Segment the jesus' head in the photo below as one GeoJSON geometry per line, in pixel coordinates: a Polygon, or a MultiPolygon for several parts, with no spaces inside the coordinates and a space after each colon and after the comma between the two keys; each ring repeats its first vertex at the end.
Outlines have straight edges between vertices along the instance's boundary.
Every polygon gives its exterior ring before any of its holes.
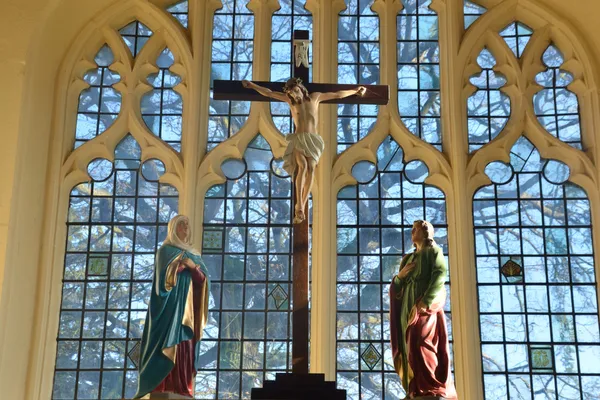
{"type": "Polygon", "coordinates": [[[283,89],[284,93],[288,96],[292,104],[300,103],[305,100],[310,100],[308,90],[304,86],[301,79],[293,77],[288,80],[285,85],[283,89]]]}

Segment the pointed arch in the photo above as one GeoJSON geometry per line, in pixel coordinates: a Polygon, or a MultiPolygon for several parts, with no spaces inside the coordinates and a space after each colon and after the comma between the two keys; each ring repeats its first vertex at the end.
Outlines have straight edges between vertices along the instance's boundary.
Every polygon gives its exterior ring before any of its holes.
{"type": "Polygon", "coordinates": [[[489,163],[485,170],[492,183],[478,189],[473,198],[473,210],[483,376],[485,399],[524,396],[536,392],[543,392],[557,399],[566,396],[586,397],[594,391],[599,371],[588,363],[594,352],[600,352],[600,336],[587,333],[598,331],[598,319],[595,264],[593,245],[591,201],[580,186],[569,182],[569,167],[565,164],[544,158],[531,141],[522,135],[511,148],[510,163],[489,163]]]}
{"type": "MultiPolygon", "coordinates": [[[[397,272],[402,256],[410,252],[412,247],[410,233],[414,220],[428,220],[435,228],[437,242],[448,255],[448,237],[445,194],[438,188],[425,183],[429,172],[426,164],[419,160],[409,161],[402,148],[391,136],[386,136],[375,149],[377,155],[373,160],[355,162],[351,167],[353,182],[339,190],[337,202],[337,349],[337,382],[340,387],[346,389],[351,398],[376,398],[401,397],[405,393],[394,370],[394,365],[389,336],[389,283],[397,272]]],[[[449,294],[448,282],[446,307],[448,326],[451,328],[449,294]]]]}
{"type": "MultiPolygon", "coordinates": [[[[576,33],[560,18],[547,9],[532,1],[521,1],[510,0],[501,2],[478,2],[487,7],[487,3],[493,6],[475,22],[465,34],[460,46],[459,59],[466,66],[469,62],[467,55],[485,35],[501,32],[510,22],[519,21],[532,28],[533,33],[521,57],[522,72],[527,88],[524,94],[531,96],[541,88],[535,82],[535,76],[546,69],[542,62],[542,55],[550,43],[555,43],[563,54],[565,61],[561,68],[573,74],[573,82],[568,88],[578,96],[582,121],[582,136],[583,146],[591,159],[597,160],[596,149],[595,132],[593,126],[597,126],[599,122],[596,113],[597,106],[593,100],[591,93],[596,91],[595,77],[592,60],[588,56],[589,52],[576,33]]],[[[524,105],[531,109],[527,101],[524,105]]]]}
{"type": "Polygon", "coordinates": [[[156,163],[149,165],[154,173],[143,172],[146,164],[142,162],[142,149],[131,135],[126,135],[115,147],[112,161],[96,158],[85,167],[89,178],[73,187],[69,196],[63,282],[54,385],[52,398],[132,397],[137,389],[137,360],[135,354],[141,338],[154,268],[154,259],[157,248],[166,237],[168,221],[178,213],[178,190],[167,184],[159,183],[159,177],[165,170],[156,163]]]}
{"type": "Polygon", "coordinates": [[[429,171],[427,183],[437,186],[447,194],[450,189],[450,180],[451,168],[446,159],[431,146],[408,132],[403,124],[399,124],[390,118],[382,118],[380,112],[380,117],[369,135],[355,144],[339,156],[333,167],[333,188],[337,193],[343,186],[356,184],[356,180],[352,177],[351,170],[352,166],[358,162],[363,160],[375,163],[377,159],[377,149],[389,134],[402,148],[408,161],[419,159],[423,160],[427,166],[429,171]]]}
{"type": "MultiPolygon", "coordinates": [[[[212,184],[206,192],[203,208],[203,231],[202,252],[211,277],[211,312],[202,345],[197,391],[199,397],[236,398],[247,398],[252,387],[261,386],[262,382],[276,372],[285,372],[291,370],[291,289],[292,285],[291,244],[292,220],[291,179],[282,169],[265,138],[258,133],[245,146],[241,158],[226,159],[218,167],[223,180],[212,184]]],[[[243,136],[242,131],[230,139],[243,136]]]]}

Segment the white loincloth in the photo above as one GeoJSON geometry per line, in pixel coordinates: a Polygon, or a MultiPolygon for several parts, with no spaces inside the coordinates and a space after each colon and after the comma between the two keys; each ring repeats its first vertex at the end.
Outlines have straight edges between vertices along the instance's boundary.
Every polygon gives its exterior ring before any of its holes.
{"type": "Polygon", "coordinates": [[[286,139],[288,143],[285,153],[283,157],[284,163],[283,167],[286,172],[288,172],[293,178],[296,167],[296,161],[293,155],[293,151],[297,150],[303,153],[308,158],[312,158],[317,164],[324,150],[325,145],[323,139],[317,133],[301,132],[287,135],[286,139]]]}

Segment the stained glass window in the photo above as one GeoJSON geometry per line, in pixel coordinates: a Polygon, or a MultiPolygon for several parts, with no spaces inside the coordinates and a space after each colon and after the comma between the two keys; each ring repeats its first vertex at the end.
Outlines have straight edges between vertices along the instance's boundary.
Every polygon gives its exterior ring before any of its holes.
{"type": "Polygon", "coordinates": [[[534,95],[533,103],[535,112],[539,122],[550,134],[577,149],[582,149],[578,97],[567,88],[573,81],[572,74],[560,68],[564,61],[562,54],[554,45],[550,45],[543,54],[542,60],[547,69],[536,76],[536,83],[544,88],[534,95]]]}
{"type": "Polygon", "coordinates": [[[250,102],[242,101],[217,101],[212,99],[212,83],[215,79],[222,80],[252,80],[253,39],[254,31],[254,17],[247,7],[248,0],[222,0],[223,7],[215,13],[213,21],[212,61],[211,66],[211,97],[209,111],[208,136],[207,150],[211,150],[223,141],[238,132],[247,119],[250,109],[250,102]]]}
{"type": "MultiPolygon", "coordinates": [[[[364,161],[354,165],[352,172],[359,184],[346,187],[338,193],[337,212],[337,381],[338,387],[348,390],[348,399],[375,398],[403,399],[405,395],[394,369],[390,341],[389,314],[389,285],[393,276],[397,273],[402,256],[412,251],[411,232],[413,221],[419,219],[428,219],[436,229],[435,239],[447,255],[447,224],[444,192],[423,183],[428,174],[427,166],[421,161],[405,162],[402,148],[389,136],[379,147],[377,153],[377,165],[364,161]]],[[[446,307],[449,330],[451,335],[449,300],[446,307]]]]}
{"type": "Polygon", "coordinates": [[[430,8],[431,0],[401,0],[404,7],[397,17],[398,75],[398,102],[400,115],[405,125],[410,132],[441,150],[442,141],[440,83],[438,28],[438,18],[435,12],[430,8]]]}
{"type": "Polygon", "coordinates": [[[494,162],[487,165],[486,173],[493,183],[478,190],[473,201],[477,273],[485,395],[485,399],[530,398],[540,392],[549,399],[594,398],[600,387],[600,343],[594,258],[591,227],[590,202],[585,192],[578,186],[568,181],[569,167],[557,161],[543,159],[530,141],[522,136],[512,147],[510,164],[494,162]]]}
{"type": "Polygon", "coordinates": [[[202,343],[202,353],[196,388],[196,397],[226,399],[249,398],[252,387],[260,387],[264,379],[274,379],[275,372],[285,372],[291,368],[291,228],[291,180],[282,168],[282,163],[274,159],[269,145],[260,134],[249,145],[242,160],[227,160],[221,166],[227,179],[226,183],[212,187],[206,195],[204,213],[203,254],[211,279],[210,317],[202,343]]]}
{"type": "Polygon", "coordinates": [[[173,89],[182,81],[179,76],[169,71],[169,69],[174,63],[174,54],[166,47],[159,55],[156,62],[159,72],[149,75],[147,81],[154,88],[143,96],[141,102],[141,107],[142,117],[147,126],[153,134],[159,137],[167,143],[177,151],[181,151],[182,120],[183,108],[183,101],[181,95],[173,89]]]}
{"type": "MultiPolygon", "coordinates": [[[[308,30],[310,35],[312,35],[312,16],[304,7],[307,0],[280,0],[280,9],[275,12],[272,18],[271,66],[271,81],[284,82],[288,80],[292,75],[292,65],[293,55],[292,38],[294,30],[308,30]]],[[[270,105],[274,123],[281,132],[285,134],[292,132],[292,123],[290,115],[289,106],[281,102],[272,102],[270,105]]],[[[309,65],[312,66],[312,51],[309,51],[309,65]]],[[[309,66],[309,79],[312,80],[312,68],[309,66]]]]}
{"type": "Polygon", "coordinates": [[[160,161],[150,160],[140,166],[141,149],[133,137],[128,136],[116,147],[114,163],[104,159],[94,160],[87,166],[91,181],[77,185],[71,192],[68,215],[66,249],[53,395],[53,399],[116,399],[133,397],[137,388],[138,345],[143,330],[154,268],[154,259],[157,246],[165,239],[167,222],[178,212],[178,193],[173,187],[157,182],[165,167],[160,161]]]}
{"type": "MultiPolygon", "coordinates": [[[[346,8],[325,23],[337,22],[337,41],[330,26],[313,27],[313,16],[305,7],[307,0],[272,0],[256,2],[273,29],[266,43],[254,43],[255,18],[247,0],[198,1],[167,0],[160,3],[163,19],[128,17],[100,28],[118,29],[117,40],[95,42],[90,54],[77,45],[76,61],[89,70],[74,69],[65,93],[74,93],[72,117],[76,116],[74,148],[84,147],[66,158],[71,165],[88,165],[89,181],[76,185],[70,193],[53,399],[131,398],[137,386],[137,366],[156,249],[165,236],[168,221],[178,210],[178,190],[158,181],[167,168],[159,159],[141,162],[143,154],[165,154],[154,146],[156,136],[178,153],[173,162],[181,167],[167,178],[183,180],[186,191],[202,188],[206,163],[219,162],[226,181],[209,189],[203,199],[202,253],[212,280],[209,321],[203,337],[195,397],[226,399],[249,398],[251,389],[291,368],[292,225],[290,180],[264,137],[247,130],[239,141],[242,148],[250,141],[241,159],[220,159],[221,148],[194,166],[181,151],[183,135],[195,135],[211,151],[240,131],[249,118],[250,101],[213,101],[214,80],[252,79],[254,47],[271,52],[269,80],[283,83],[292,72],[292,31],[309,30],[313,42],[337,54],[337,82],[355,85],[380,83],[380,16],[370,8],[379,0],[343,0],[346,8]],[[87,142],[102,134],[128,125],[116,123],[124,103],[143,119],[142,129],[122,140],[116,149],[115,160],[87,159],[87,142]],[[183,132],[182,79],[195,81],[187,97],[208,96],[208,124],[204,132],[183,132]],[[211,48],[210,80],[197,69],[200,64],[180,65],[179,45],[191,52],[204,40],[211,48]],[[171,48],[147,45],[155,31],[171,48]],[[132,69],[141,73],[136,84],[123,74],[132,69]],[[143,59],[157,67],[144,70],[138,54],[153,54],[143,59]],[[201,32],[187,32],[193,14],[201,32]],[[212,31],[204,32],[205,20],[214,22],[212,31]],[[206,16],[218,2],[221,8],[206,16]],[[176,40],[181,31],[187,40],[176,40]]],[[[509,163],[491,162],[484,168],[493,183],[478,189],[472,200],[474,214],[475,264],[477,281],[479,313],[467,318],[480,320],[484,398],[594,398],[600,390],[600,367],[590,360],[600,359],[600,338],[590,209],[591,201],[580,187],[569,181],[569,166],[543,158],[525,136],[514,144],[509,163]]],[[[369,137],[380,109],[377,105],[338,105],[335,151],[336,180],[350,171],[357,183],[336,193],[336,250],[336,257],[336,380],[351,398],[401,398],[405,396],[391,361],[388,289],[402,256],[411,251],[410,232],[414,219],[428,219],[436,227],[436,240],[447,256],[448,233],[444,192],[424,182],[429,173],[424,161],[408,161],[398,141],[369,137]],[[351,161],[363,157],[371,149],[378,151],[371,161],[351,161]],[[362,139],[366,148],[352,149],[362,139]]],[[[469,91],[466,117],[455,119],[467,135],[470,159],[489,159],[482,148],[499,137],[515,108],[504,91],[514,77],[536,87],[526,93],[540,126],[554,137],[578,150],[583,148],[578,94],[591,89],[568,50],[557,47],[564,29],[516,13],[534,26],[552,30],[554,42],[533,42],[534,29],[515,18],[500,24],[482,15],[502,11],[493,1],[463,0],[463,15],[447,13],[446,27],[457,35],[446,63],[456,63],[458,49],[464,56],[474,26],[490,22],[476,52],[478,66],[458,89],[469,91]],[[533,75],[525,77],[519,67],[526,51],[541,55],[533,75]],[[497,50],[484,39],[495,38],[506,51],[497,50]]],[[[397,35],[390,38],[397,51],[397,64],[389,66],[398,74],[398,111],[405,129],[392,135],[412,135],[442,150],[440,69],[451,67],[440,63],[439,22],[433,0],[392,0],[402,5],[398,14],[391,16],[397,35]]],[[[288,107],[280,102],[269,104],[275,126],[285,135],[293,129],[288,107]]],[[[327,370],[331,361],[320,347],[311,359],[327,370]]],[[[317,192],[330,197],[329,181],[315,182],[317,192]]],[[[540,129],[527,136],[541,147],[540,129]]],[[[457,249],[471,245],[458,236],[457,249]]],[[[451,335],[449,300],[445,312],[451,335]]],[[[577,60],[586,65],[584,54],[577,54],[577,60]]],[[[463,146],[459,139],[448,146],[463,146]]],[[[430,163],[433,155],[421,155],[430,163]]],[[[448,155],[459,149],[448,147],[448,155]]]]}
{"type": "MultiPolygon", "coordinates": [[[[380,76],[379,61],[379,18],[375,12],[371,10],[374,0],[346,0],[346,9],[340,13],[338,20],[338,83],[347,84],[378,84],[380,76]]],[[[339,104],[338,109],[337,140],[338,144],[337,150],[339,154],[352,144],[365,137],[375,124],[379,106],[373,105],[339,104]]]]}
{"type": "Polygon", "coordinates": [[[139,53],[152,35],[152,31],[145,25],[138,21],[134,21],[119,30],[119,32],[125,43],[129,49],[134,59],[139,53]]]}
{"type": "Polygon", "coordinates": [[[482,15],[487,11],[485,8],[473,2],[466,0],[464,0],[464,25],[466,30],[482,15]]]}
{"type": "Polygon", "coordinates": [[[496,137],[502,130],[506,124],[510,115],[510,98],[501,91],[501,87],[505,85],[506,79],[493,70],[497,62],[488,49],[483,49],[480,53],[477,59],[478,64],[481,68],[481,73],[471,77],[470,81],[478,90],[468,98],[467,105],[469,144],[469,151],[472,152],[482,147],[496,137]]]}
{"type": "Polygon", "coordinates": [[[179,2],[167,8],[167,11],[176,19],[180,22],[183,27],[188,28],[188,15],[189,7],[188,0],[184,0],[186,1],[179,2]]]}
{"type": "Polygon", "coordinates": [[[109,69],[110,65],[114,62],[114,57],[110,48],[105,44],[98,52],[94,60],[98,67],[89,71],[84,75],[83,79],[90,86],[81,92],[79,99],[74,147],[77,148],[87,141],[92,139],[102,133],[112,125],[116,119],[120,111],[121,105],[121,94],[113,88],[113,85],[120,81],[120,75],[109,69]]]}

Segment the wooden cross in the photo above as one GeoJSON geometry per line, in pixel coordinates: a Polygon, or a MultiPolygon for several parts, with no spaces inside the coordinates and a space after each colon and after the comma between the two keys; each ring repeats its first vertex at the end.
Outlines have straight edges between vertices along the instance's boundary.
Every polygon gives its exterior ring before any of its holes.
{"type": "MultiPolygon", "coordinates": [[[[307,217],[302,223],[294,224],[293,235],[293,310],[292,323],[293,327],[292,336],[292,373],[297,374],[308,374],[309,351],[308,347],[309,325],[308,293],[309,289],[308,269],[309,261],[309,239],[308,204],[304,212],[307,217]]],[[[293,76],[302,79],[303,84],[310,93],[317,92],[333,92],[341,90],[356,89],[358,85],[352,84],[335,84],[309,83],[308,52],[309,31],[304,30],[295,30],[293,34],[294,52],[292,59],[293,67],[293,76]]],[[[267,102],[277,101],[261,95],[252,89],[243,87],[242,81],[235,81],[215,80],[213,98],[217,100],[259,101],[267,102]]],[[[341,99],[330,100],[322,103],[351,104],[375,104],[384,105],[388,103],[389,97],[389,88],[385,85],[364,85],[367,89],[366,93],[360,97],[355,95],[341,99]]],[[[282,91],[284,82],[254,82],[259,85],[278,92],[282,91]]],[[[292,205],[291,212],[293,216],[294,207],[292,205]]]]}

